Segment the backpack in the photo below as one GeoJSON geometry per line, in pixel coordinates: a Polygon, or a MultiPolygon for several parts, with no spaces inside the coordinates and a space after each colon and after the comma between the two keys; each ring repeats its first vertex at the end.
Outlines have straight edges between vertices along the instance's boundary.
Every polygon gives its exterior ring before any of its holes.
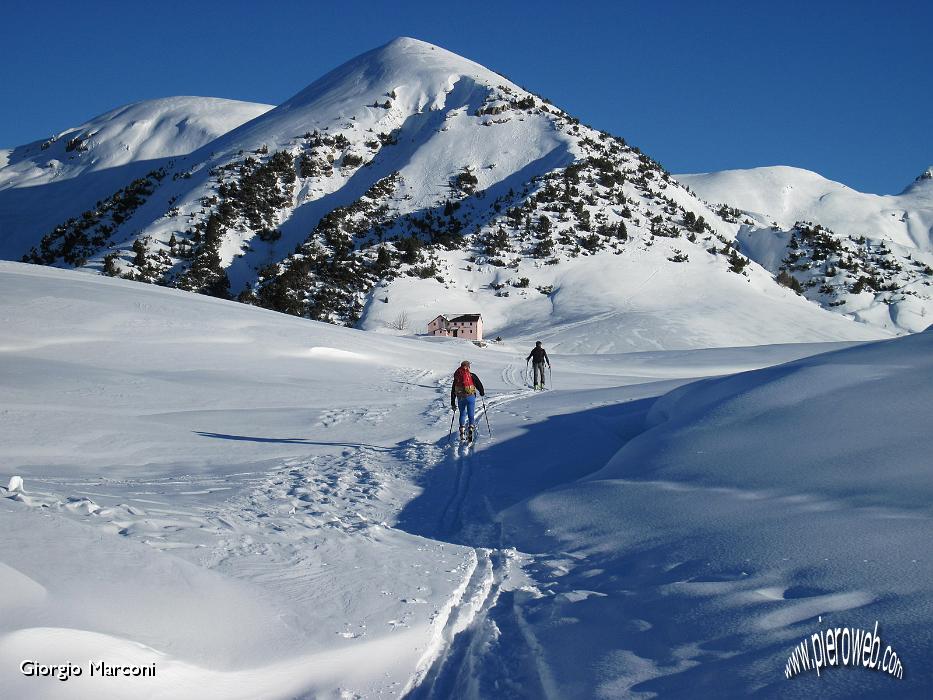
{"type": "Polygon", "coordinates": [[[470,370],[464,367],[459,367],[454,374],[454,388],[457,396],[467,396],[476,394],[476,390],[470,370]]]}

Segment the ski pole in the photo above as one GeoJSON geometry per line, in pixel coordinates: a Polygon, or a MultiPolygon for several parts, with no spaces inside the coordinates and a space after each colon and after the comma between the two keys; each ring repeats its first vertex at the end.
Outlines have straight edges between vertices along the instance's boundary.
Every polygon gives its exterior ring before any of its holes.
{"type": "Polygon", "coordinates": [[[552,370],[550,364],[548,365],[550,384],[551,382],[551,389],[553,389],[553,379],[552,370]]]}
{"type": "Polygon", "coordinates": [[[486,420],[487,424],[487,428],[491,437],[491,428],[488,417],[488,413],[484,398],[481,396],[483,407],[484,416],[486,420]]]}
{"type": "Polygon", "coordinates": [[[451,415],[451,419],[448,437],[448,444],[450,444],[452,440],[452,428],[455,416],[455,411],[452,407],[451,415]]]}
{"type": "Polygon", "coordinates": [[[529,364],[530,360],[526,358],[526,373],[525,378],[526,384],[530,385],[531,381],[530,372],[530,366],[529,364]]]}

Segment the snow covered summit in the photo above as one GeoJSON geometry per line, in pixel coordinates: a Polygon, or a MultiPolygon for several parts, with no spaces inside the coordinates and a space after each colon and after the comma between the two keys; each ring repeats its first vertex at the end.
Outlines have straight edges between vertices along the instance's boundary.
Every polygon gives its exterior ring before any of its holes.
{"type": "Polygon", "coordinates": [[[359,106],[359,98],[380,97],[379,91],[390,85],[397,93],[395,100],[399,102],[399,109],[403,111],[419,111],[432,106],[438,110],[442,105],[437,98],[449,92],[457,81],[467,78],[489,88],[504,84],[515,90],[521,89],[496,73],[475,62],[427,42],[407,37],[399,37],[384,45],[350,60],[316,81],[277,108],[282,111],[305,107],[322,109],[343,107],[356,110],[359,106]]]}

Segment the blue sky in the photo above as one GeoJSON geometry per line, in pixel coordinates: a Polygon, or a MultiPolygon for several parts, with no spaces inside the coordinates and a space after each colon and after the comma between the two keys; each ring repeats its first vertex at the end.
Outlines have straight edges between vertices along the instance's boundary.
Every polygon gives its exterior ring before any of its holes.
{"type": "Polygon", "coordinates": [[[866,192],[897,193],[933,161],[933,86],[929,32],[933,24],[933,1],[873,2],[582,2],[247,2],[243,1],[59,2],[9,0],[2,11],[4,29],[0,81],[4,102],[0,115],[0,145],[12,146],[43,138],[124,103],[176,94],[216,96],[272,103],[281,102],[341,62],[402,34],[426,40],[478,61],[556,103],[589,124],[625,137],[675,173],[782,164],[807,168],[866,192]]]}

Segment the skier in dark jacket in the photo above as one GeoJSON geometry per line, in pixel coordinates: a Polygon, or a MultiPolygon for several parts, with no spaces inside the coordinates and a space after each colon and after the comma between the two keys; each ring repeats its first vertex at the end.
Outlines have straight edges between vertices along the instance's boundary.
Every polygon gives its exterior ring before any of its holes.
{"type": "Polygon", "coordinates": [[[526,364],[531,359],[534,372],[534,390],[545,389],[545,374],[544,370],[545,362],[550,369],[550,360],[545,350],[542,345],[541,341],[537,341],[526,360],[526,364]]]}
{"type": "Polygon", "coordinates": [[[476,395],[485,396],[484,388],[478,376],[472,373],[470,369],[470,362],[465,360],[461,364],[460,368],[455,372],[450,394],[451,410],[455,410],[459,407],[460,414],[459,419],[459,435],[461,440],[467,438],[472,440],[475,430],[475,413],[476,395]],[[469,433],[465,433],[468,424],[469,433]]]}

